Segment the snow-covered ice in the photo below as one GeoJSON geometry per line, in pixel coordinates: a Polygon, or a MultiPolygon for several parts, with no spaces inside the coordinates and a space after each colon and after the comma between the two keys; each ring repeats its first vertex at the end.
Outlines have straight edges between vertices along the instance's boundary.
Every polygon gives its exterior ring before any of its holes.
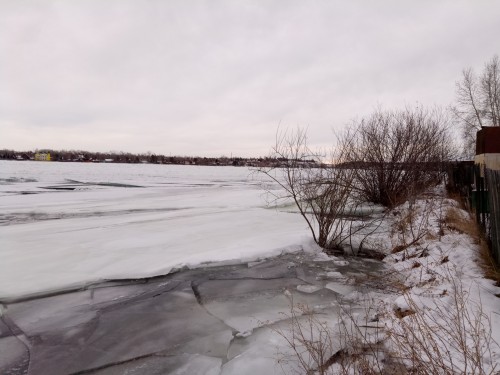
{"type": "Polygon", "coordinates": [[[10,298],[76,286],[106,279],[134,278],[164,274],[182,267],[193,267],[207,262],[222,261],[237,262],[278,254],[284,251],[296,251],[310,244],[307,228],[297,214],[282,212],[268,206],[261,185],[260,176],[255,176],[249,168],[109,164],[25,162],[0,161],[0,224],[0,298],[10,298]]]}

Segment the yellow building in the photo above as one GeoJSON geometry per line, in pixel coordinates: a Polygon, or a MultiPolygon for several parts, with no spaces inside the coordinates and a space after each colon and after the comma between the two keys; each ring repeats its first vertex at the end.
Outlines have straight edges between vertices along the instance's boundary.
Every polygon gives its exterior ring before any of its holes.
{"type": "Polygon", "coordinates": [[[34,160],[39,161],[51,161],[51,157],[49,152],[45,153],[43,152],[37,152],[36,154],[35,152],[34,160]]]}

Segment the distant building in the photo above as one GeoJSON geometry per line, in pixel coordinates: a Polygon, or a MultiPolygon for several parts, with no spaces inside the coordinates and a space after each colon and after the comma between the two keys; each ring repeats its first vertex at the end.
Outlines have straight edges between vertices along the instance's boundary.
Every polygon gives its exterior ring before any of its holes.
{"type": "Polygon", "coordinates": [[[39,161],[51,161],[51,156],[49,152],[37,152],[36,154],[35,152],[34,160],[39,161]]]}

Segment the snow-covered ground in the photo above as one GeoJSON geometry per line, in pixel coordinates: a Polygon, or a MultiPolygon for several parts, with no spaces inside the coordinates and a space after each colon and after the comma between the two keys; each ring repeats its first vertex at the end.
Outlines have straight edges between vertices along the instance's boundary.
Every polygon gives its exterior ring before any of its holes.
{"type": "Polygon", "coordinates": [[[236,262],[298,250],[310,244],[307,228],[298,215],[268,207],[261,185],[261,176],[256,176],[248,168],[159,165],[142,165],[0,161],[0,291],[0,299],[23,296],[71,287],[105,279],[130,278],[165,274],[176,268],[195,266],[207,262],[221,261],[236,262]]]}
{"type": "Polygon", "coordinates": [[[385,317],[381,320],[392,332],[394,337],[403,337],[392,341],[392,349],[401,357],[410,356],[419,352],[418,360],[427,359],[425,351],[432,347],[436,359],[444,361],[438,366],[453,368],[452,373],[500,374],[500,289],[493,280],[485,279],[484,270],[479,264],[486,262],[480,256],[480,246],[478,239],[468,233],[474,225],[474,220],[467,211],[461,209],[457,201],[447,198],[444,186],[440,186],[411,204],[407,202],[391,212],[384,223],[390,230],[390,236],[378,237],[378,244],[388,255],[383,261],[390,266],[401,281],[398,293],[381,299],[378,312],[385,317]],[[473,361],[478,358],[482,359],[481,368],[473,361]],[[423,337],[422,345],[416,343],[423,337]],[[456,219],[463,224],[456,225],[456,219]]]}

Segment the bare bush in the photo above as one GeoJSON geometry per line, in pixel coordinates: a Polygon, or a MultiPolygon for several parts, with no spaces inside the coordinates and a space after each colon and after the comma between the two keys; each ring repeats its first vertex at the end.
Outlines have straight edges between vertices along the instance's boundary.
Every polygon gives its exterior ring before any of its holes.
{"type": "Polygon", "coordinates": [[[447,128],[447,118],[439,109],[429,110],[418,107],[397,111],[385,111],[379,110],[368,117],[354,123],[353,128],[346,133],[345,138],[345,156],[346,166],[352,167],[355,174],[355,184],[357,193],[362,200],[380,204],[389,207],[393,207],[418,194],[429,187],[440,182],[443,176],[443,163],[449,160],[453,153],[452,141],[447,128]]]}
{"type": "Polygon", "coordinates": [[[265,167],[258,169],[258,172],[265,174],[282,187],[282,191],[273,195],[277,199],[292,199],[308,226],[316,243],[324,249],[338,249],[346,240],[366,227],[362,220],[352,221],[352,216],[357,214],[358,203],[353,200],[352,190],[355,174],[352,169],[340,167],[343,163],[351,145],[348,138],[344,138],[342,145],[331,153],[329,163],[325,164],[322,155],[312,152],[308,146],[306,132],[299,128],[295,132],[287,131],[277,133],[275,146],[272,151],[272,157],[281,163],[276,167],[265,167]]]}

